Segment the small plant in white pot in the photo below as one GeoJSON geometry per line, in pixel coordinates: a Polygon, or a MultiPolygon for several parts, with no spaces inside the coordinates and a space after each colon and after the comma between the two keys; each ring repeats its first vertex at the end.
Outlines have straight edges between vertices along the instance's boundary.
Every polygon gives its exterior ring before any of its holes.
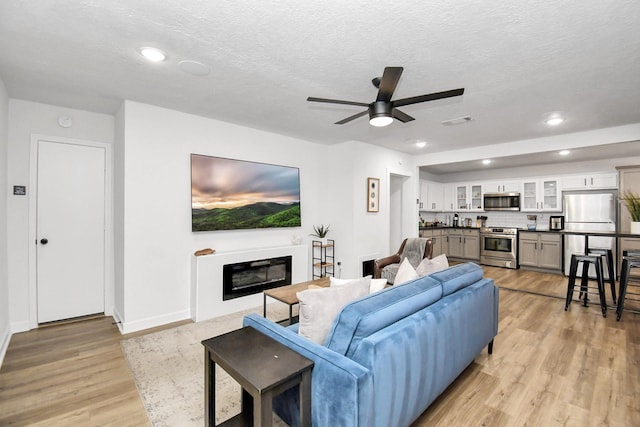
{"type": "Polygon", "coordinates": [[[622,198],[629,212],[631,219],[631,234],[640,234],[640,195],[639,195],[628,190],[623,193],[622,198]]]}
{"type": "Polygon", "coordinates": [[[330,226],[329,225],[325,227],[325,226],[321,224],[321,225],[317,226],[313,226],[314,232],[309,235],[317,238],[317,239],[321,241],[323,245],[327,245],[327,237],[326,237],[329,231],[330,226]]]}

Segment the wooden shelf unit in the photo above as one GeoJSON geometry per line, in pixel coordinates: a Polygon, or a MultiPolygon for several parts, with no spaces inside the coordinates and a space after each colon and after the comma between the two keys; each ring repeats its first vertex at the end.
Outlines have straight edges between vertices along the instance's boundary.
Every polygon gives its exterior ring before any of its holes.
{"type": "Polygon", "coordinates": [[[335,254],[334,256],[335,241],[332,239],[328,239],[326,244],[318,240],[312,240],[312,251],[313,279],[315,279],[330,276],[335,276],[334,272],[335,254]]]}

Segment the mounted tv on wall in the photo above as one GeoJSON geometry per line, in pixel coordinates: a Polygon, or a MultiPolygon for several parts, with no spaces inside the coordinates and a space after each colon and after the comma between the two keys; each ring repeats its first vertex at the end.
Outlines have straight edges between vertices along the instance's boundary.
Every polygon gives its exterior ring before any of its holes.
{"type": "Polygon", "coordinates": [[[275,227],[297,227],[301,225],[299,168],[201,155],[191,153],[192,231],[207,231],[270,228],[275,227]]]}

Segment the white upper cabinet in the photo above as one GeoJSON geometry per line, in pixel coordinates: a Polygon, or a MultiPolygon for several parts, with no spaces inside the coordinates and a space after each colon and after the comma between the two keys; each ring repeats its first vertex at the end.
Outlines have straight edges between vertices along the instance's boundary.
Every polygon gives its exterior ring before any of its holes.
{"type": "Polygon", "coordinates": [[[454,211],[483,211],[483,185],[478,183],[479,184],[457,184],[454,186],[455,206],[454,211]]]}
{"type": "Polygon", "coordinates": [[[576,190],[599,189],[609,189],[618,187],[618,174],[614,172],[615,173],[601,173],[585,175],[567,176],[562,179],[562,188],[565,190],[576,190]]]}
{"type": "Polygon", "coordinates": [[[521,211],[526,212],[559,212],[562,210],[561,199],[561,190],[558,178],[545,178],[541,179],[523,180],[521,194],[521,211]]]}
{"type": "Polygon", "coordinates": [[[443,204],[445,212],[455,212],[457,204],[456,199],[456,184],[444,184],[443,189],[443,204]]]}
{"type": "Polygon", "coordinates": [[[444,185],[440,183],[422,180],[420,182],[420,194],[419,211],[444,211],[444,185]]]}
{"type": "Polygon", "coordinates": [[[483,187],[485,193],[504,193],[517,192],[521,191],[521,181],[493,181],[484,184],[484,189],[483,187]]]}

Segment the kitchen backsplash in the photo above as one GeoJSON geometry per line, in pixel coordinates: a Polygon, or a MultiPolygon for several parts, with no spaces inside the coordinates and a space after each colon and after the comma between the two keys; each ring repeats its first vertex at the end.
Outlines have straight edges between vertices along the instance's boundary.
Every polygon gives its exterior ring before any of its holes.
{"type": "MultiPolygon", "coordinates": [[[[465,218],[472,218],[472,226],[475,226],[477,216],[481,215],[487,217],[486,227],[513,227],[526,229],[528,224],[532,224],[535,222],[527,219],[527,215],[537,215],[537,230],[548,230],[549,226],[549,215],[562,215],[562,213],[538,213],[506,212],[493,211],[491,212],[466,212],[458,213],[461,220],[465,218]]],[[[437,219],[440,222],[446,222],[447,216],[453,217],[454,213],[435,213],[421,212],[420,217],[426,222],[433,222],[437,219]]]]}

